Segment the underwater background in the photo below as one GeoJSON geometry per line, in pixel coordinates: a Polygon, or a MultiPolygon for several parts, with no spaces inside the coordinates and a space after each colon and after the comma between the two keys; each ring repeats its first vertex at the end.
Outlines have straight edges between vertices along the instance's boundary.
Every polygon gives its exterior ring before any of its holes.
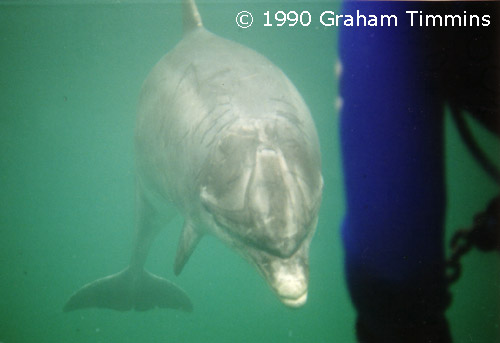
{"type": "MultiPolygon", "coordinates": [[[[138,96],[142,83],[155,63],[182,38],[182,7],[176,2],[133,1],[27,2],[18,1],[0,2],[0,342],[319,342],[355,342],[355,313],[345,286],[340,230],[344,209],[342,173],[340,161],[336,74],[338,27],[322,27],[315,21],[308,27],[264,27],[264,11],[308,10],[315,18],[324,10],[340,10],[340,3],[324,1],[215,1],[198,1],[205,28],[219,35],[247,46],[264,55],[284,71],[296,86],[311,110],[320,138],[325,186],[317,230],[310,249],[310,279],[308,303],[302,308],[293,310],[283,306],[253,267],[214,237],[203,238],[180,277],[174,277],[172,265],[182,224],[180,216],[170,223],[154,243],[147,264],[147,269],[176,283],[188,293],[195,307],[192,313],[158,309],[146,312],[120,312],[94,309],[63,313],[62,307],[71,294],[84,284],[123,269],[129,261],[134,235],[134,129],[138,96]],[[235,23],[235,15],[244,9],[254,14],[254,25],[242,30],[235,23]]],[[[500,342],[500,259],[498,254],[473,251],[463,258],[463,276],[452,288],[453,302],[447,313],[455,342],[500,342]]],[[[470,226],[474,213],[482,211],[498,190],[470,156],[451,121],[446,119],[447,241],[456,229],[470,226]]],[[[475,136],[491,158],[500,155],[498,139],[470,119],[475,136]]]]}

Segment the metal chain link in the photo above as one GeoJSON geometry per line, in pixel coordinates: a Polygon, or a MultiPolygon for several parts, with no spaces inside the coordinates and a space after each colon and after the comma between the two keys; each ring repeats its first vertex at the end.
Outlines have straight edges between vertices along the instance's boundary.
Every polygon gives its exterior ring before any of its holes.
{"type": "Polygon", "coordinates": [[[461,262],[461,257],[471,250],[474,246],[483,251],[496,251],[500,253],[500,196],[496,196],[489,204],[486,210],[478,214],[474,218],[474,222],[472,228],[458,230],[453,237],[450,243],[452,253],[446,264],[446,276],[448,284],[452,284],[460,278],[462,269],[461,262]]]}

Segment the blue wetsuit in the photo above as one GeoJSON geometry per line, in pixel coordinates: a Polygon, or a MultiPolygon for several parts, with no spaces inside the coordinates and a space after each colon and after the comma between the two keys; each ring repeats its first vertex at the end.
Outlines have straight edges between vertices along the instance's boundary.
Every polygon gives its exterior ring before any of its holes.
{"type": "Polygon", "coordinates": [[[432,54],[432,30],[410,27],[407,9],[420,10],[423,5],[387,2],[345,2],[343,14],[352,14],[356,19],[357,13],[367,15],[395,14],[399,19],[397,27],[342,27],[340,34],[340,57],[343,67],[340,89],[343,105],[341,113],[341,140],[347,208],[342,230],[342,236],[345,252],[345,269],[350,294],[358,312],[358,336],[361,342],[414,342],[422,342],[429,337],[442,343],[450,340],[444,313],[448,303],[448,299],[444,270],[444,241],[445,192],[443,148],[443,101],[437,77],[433,71],[435,58],[432,54]]]}

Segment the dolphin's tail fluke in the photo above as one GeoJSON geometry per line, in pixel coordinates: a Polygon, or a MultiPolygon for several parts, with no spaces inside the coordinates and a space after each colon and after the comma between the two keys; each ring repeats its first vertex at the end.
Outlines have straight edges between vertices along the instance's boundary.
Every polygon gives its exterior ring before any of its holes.
{"type": "Polygon", "coordinates": [[[128,268],[121,272],[99,279],[84,286],[72,295],[63,308],[64,312],[87,308],[106,308],[121,311],[126,311],[134,309],[138,311],[144,311],[157,307],[178,309],[191,312],[193,308],[190,299],[184,291],[172,283],[167,280],[142,270],[136,272],[128,268]]]}

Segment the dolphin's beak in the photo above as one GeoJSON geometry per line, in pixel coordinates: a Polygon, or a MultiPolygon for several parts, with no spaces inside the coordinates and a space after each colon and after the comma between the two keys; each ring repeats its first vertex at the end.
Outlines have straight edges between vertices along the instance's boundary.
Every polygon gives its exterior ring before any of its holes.
{"type": "Polygon", "coordinates": [[[281,301],[286,305],[290,307],[300,307],[304,305],[307,299],[309,275],[308,252],[309,246],[309,242],[305,241],[302,245],[292,256],[285,258],[275,256],[261,250],[251,249],[250,256],[251,261],[255,264],[262,275],[281,301]]]}
{"type": "Polygon", "coordinates": [[[266,280],[273,289],[281,301],[286,305],[292,307],[299,307],[305,304],[307,299],[308,285],[308,266],[305,266],[292,258],[290,259],[284,260],[277,258],[268,265],[263,266],[263,273],[266,280]]]}

